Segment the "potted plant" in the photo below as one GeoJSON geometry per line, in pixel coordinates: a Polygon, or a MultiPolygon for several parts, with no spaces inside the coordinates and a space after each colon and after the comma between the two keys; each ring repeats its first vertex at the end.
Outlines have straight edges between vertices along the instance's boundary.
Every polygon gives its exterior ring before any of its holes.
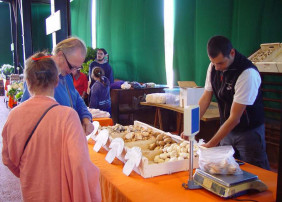
{"type": "Polygon", "coordinates": [[[1,73],[3,78],[8,79],[9,79],[9,77],[14,71],[14,66],[7,64],[3,64],[1,68],[1,73]]]}
{"type": "Polygon", "coordinates": [[[9,97],[9,107],[11,108],[18,103],[17,102],[18,100],[19,102],[23,94],[23,82],[15,82],[10,85],[9,85],[8,89],[8,93],[7,93],[9,97]]]}
{"type": "Polygon", "coordinates": [[[89,66],[91,63],[92,62],[95,60],[96,56],[96,55],[98,48],[94,49],[90,47],[87,47],[87,52],[85,60],[83,64],[82,63],[82,67],[81,72],[87,75],[88,75],[89,71],[89,66]]]}

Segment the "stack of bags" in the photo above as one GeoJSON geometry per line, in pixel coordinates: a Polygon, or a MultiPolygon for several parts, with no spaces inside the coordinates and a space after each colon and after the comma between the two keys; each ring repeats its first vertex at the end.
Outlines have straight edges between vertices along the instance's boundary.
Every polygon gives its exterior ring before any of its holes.
{"type": "Polygon", "coordinates": [[[110,116],[110,114],[108,112],[97,109],[92,108],[88,108],[88,109],[92,115],[93,118],[109,118],[110,116]]]}

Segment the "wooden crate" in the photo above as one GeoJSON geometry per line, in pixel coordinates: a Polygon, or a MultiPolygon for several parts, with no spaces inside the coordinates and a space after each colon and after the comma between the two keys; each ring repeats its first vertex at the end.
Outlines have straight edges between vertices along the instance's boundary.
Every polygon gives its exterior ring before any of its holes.
{"type": "Polygon", "coordinates": [[[258,68],[260,72],[282,72],[282,47],[281,43],[267,43],[265,44],[260,44],[261,48],[249,57],[248,59],[252,61],[258,68]]]}

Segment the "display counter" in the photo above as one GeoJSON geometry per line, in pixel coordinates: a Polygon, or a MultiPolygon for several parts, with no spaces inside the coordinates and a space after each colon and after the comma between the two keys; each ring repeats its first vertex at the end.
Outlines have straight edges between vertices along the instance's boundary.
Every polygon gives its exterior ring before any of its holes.
{"type": "MultiPolygon", "coordinates": [[[[232,199],[226,200],[204,189],[192,190],[186,190],[182,187],[182,183],[187,183],[188,177],[189,176],[188,171],[174,173],[174,174],[160,176],[146,179],[134,172],[127,176],[121,172],[124,165],[120,160],[116,159],[110,165],[105,159],[107,152],[103,147],[97,154],[93,149],[93,144],[88,144],[91,161],[100,169],[100,181],[102,193],[102,198],[104,202],[111,201],[121,202],[128,201],[141,202],[148,201],[163,201],[167,202],[196,201],[235,201],[232,199]]],[[[238,197],[238,199],[249,199],[259,201],[275,201],[276,197],[277,174],[246,163],[247,164],[241,166],[242,169],[253,174],[258,175],[259,179],[263,181],[268,186],[268,190],[264,192],[248,194],[238,197]]]]}

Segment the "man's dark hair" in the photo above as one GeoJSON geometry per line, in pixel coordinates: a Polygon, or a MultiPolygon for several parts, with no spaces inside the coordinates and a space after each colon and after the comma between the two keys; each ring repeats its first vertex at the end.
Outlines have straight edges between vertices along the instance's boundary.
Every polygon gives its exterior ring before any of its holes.
{"type": "Polygon", "coordinates": [[[213,58],[217,57],[220,53],[222,53],[224,57],[229,57],[230,52],[232,48],[233,48],[231,43],[229,39],[223,36],[215,36],[211,38],[210,38],[208,42],[207,47],[208,55],[213,58]]]}
{"type": "Polygon", "coordinates": [[[103,48],[99,48],[98,51],[102,51],[105,55],[107,55],[107,51],[103,48]]]}

